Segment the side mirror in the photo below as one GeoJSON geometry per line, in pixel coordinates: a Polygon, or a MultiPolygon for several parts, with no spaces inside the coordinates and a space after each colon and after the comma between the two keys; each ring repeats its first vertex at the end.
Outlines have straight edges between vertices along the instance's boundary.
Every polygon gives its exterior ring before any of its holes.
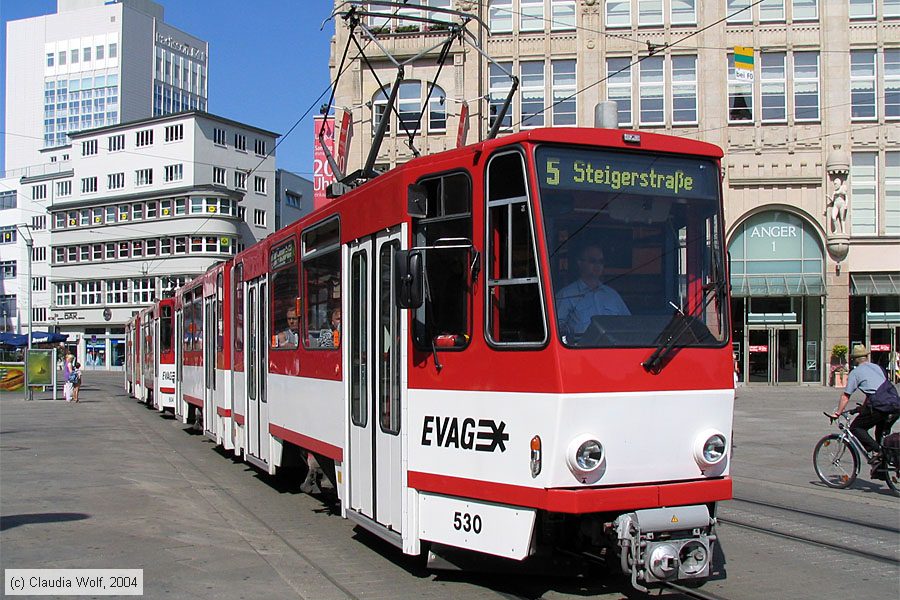
{"type": "Polygon", "coordinates": [[[424,186],[417,184],[412,184],[408,186],[408,196],[407,200],[408,204],[407,213],[412,218],[422,218],[426,217],[427,211],[427,192],[424,186]]]}
{"type": "Polygon", "coordinates": [[[418,308],[422,306],[424,297],[424,268],[421,251],[415,250],[395,251],[394,260],[395,288],[397,292],[397,303],[400,308],[418,308]]]}

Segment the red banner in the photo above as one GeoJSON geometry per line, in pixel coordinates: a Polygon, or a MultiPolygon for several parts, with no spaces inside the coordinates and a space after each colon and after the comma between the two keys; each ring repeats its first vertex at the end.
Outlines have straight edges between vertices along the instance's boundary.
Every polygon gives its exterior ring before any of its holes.
{"type": "Polygon", "coordinates": [[[469,125],[469,107],[468,103],[464,101],[462,104],[459,119],[459,125],[457,134],[456,147],[459,148],[465,146],[469,125]]]}
{"type": "Polygon", "coordinates": [[[341,119],[340,132],[338,138],[338,144],[336,160],[340,172],[346,174],[348,156],[350,143],[353,133],[353,128],[352,115],[350,111],[344,111],[341,119]]]}
{"type": "Polygon", "coordinates": [[[319,135],[324,120],[324,141],[330,152],[334,151],[334,117],[317,116],[314,120],[314,180],[314,208],[317,209],[327,203],[326,190],[327,186],[336,180],[319,140],[319,135]]]}

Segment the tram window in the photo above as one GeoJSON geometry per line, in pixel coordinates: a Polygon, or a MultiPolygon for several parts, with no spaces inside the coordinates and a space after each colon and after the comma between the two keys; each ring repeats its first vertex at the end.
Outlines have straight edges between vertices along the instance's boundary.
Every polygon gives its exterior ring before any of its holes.
{"type": "Polygon", "coordinates": [[[432,248],[425,252],[426,299],[424,304],[415,312],[413,324],[413,337],[418,348],[430,351],[435,347],[439,350],[465,348],[470,338],[471,284],[469,273],[471,254],[468,248],[433,249],[445,240],[472,240],[471,182],[465,173],[454,173],[419,182],[426,190],[426,217],[414,222],[415,246],[432,248]]]}
{"type": "Polygon", "coordinates": [[[335,349],[339,347],[340,335],[341,282],[339,221],[335,218],[304,232],[302,237],[303,257],[303,293],[305,301],[303,332],[304,347],[315,349],[335,349]]]}
{"type": "Polygon", "coordinates": [[[193,296],[192,290],[185,293],[182,298],[182,309],[184,325],[183,332],[183,351],[186,353],[192,351],[193,342],[193,338],[195,334],[193,296]]]}
{"type": "Polygon", "coordinates": [[[203,348],[204,318],[202,285],[195,288],[193,302],[194,332],[192,348],[196,352],[201,352],[203,348]]]}
{"type": "Polygon", "coordinates": [[[160,347],[161,353],[168,353],[172,351],[173,347],[172,343],[173,329],[172,310],[171,306],[166,305],[161,307],[160,334],[160,347]]]}
{"type": "Polygon", "coordinates": [[[533,232],[527,192],[523,156],[516,151],[491,158],[488,168],[488,295],[489,299],[487,329],[488,338],[495,344],[530,345],[545,343],[547,337],[544,310],[541,299],[533,232]]]}
{"type": "Polygon", "coordinates": [[[298,277],[296,255],[296,243],[293,238],[288,241],[272,249],[270,257],[270,265],[273,270],[271,277],[272,303],[272,311],[270,321],[270,330],[271,348],[276,349],[297,349],[299,342],[299,317],[297,313],[298,277]]]}
{"type": "Polygon", "coordinates": [[[382,280],[378,286],[379,302],[379,323],[377,331],[381,332],[375,340],[379,347],[376,355],[379,360],[379,421],[381,429],[387,433],[396,434],[400,431],[400,320],[399,306],[393,300],[393,263],[394,253],[399,250],[399,243],[395,241],[383,245],[380,250],[379,257],[382,280]]]}
{"type": "Polygon", "coordinates": [[[244,344],[244,330],[243,326],[244,318],[244,298],[242,270],[242,264],[239,264],[235,267],[233,275],[234,297],[234,314],[233,318],[234,328],[233,336],[234,352],[242,352],[244,344]]]}

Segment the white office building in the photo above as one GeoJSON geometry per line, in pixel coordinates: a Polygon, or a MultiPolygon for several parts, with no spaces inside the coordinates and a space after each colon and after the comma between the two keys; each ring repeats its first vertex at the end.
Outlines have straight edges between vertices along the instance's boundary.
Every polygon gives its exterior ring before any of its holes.
{"type": "Polygon", "coordinates": [[[58,11],[52,14],[7,23],[5,169],[7,174],[33,175],[46,160],[45,150],[67,145],[67,135],[75,132],[189,110],[207,111],[208,43],[164,23],[164,8],[151,0],[58,0],[58,11]]]}
{"type": "Polygon", "coordinates": [[[173,288],[275,231],[275,145],[278,134],[205,113],[184,112],[68,134],[72,144],[45,152],[57,167],[18,179],[18,199],[29,202],[9,211],[15,220],[33,225],[33,284],[41,280],[41,292],[35,292],[33,325],[36,330],[54,329],[69,336],[70,343],[89,369],[122,367],[125,321],[169,288],[173,288]]]}

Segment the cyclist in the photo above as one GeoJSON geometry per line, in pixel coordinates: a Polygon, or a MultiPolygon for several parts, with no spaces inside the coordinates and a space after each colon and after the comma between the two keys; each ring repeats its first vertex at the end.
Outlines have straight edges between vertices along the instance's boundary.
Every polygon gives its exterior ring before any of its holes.
{"type": "Polygon", "coordinates": [[[850,426],[851,431],[870,454],[869,463],[875,465],[881,461],[879,445],[871,436],[868,430],[875,426],[876,439],[880,439],[896,418],[894,413],[900,412],[900,399],[894,386],[887,378],[881,367],[868,361],[869,350],[863,344],[854,344],[849,357],[856,366],[849,375],[846,386],[841,396],[837,409],[832,416],[836,418],[844,411],[853,393],[859,388],[867,397],[857,416],[850,426]]]}

